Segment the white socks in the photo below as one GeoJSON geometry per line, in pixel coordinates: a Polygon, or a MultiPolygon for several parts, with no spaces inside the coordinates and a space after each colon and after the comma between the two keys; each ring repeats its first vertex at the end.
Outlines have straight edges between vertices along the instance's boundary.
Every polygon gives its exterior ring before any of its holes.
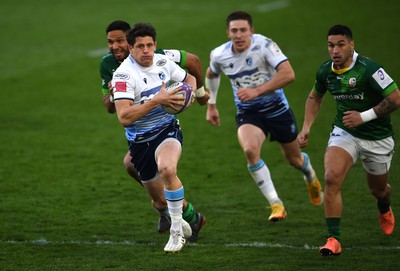
{"type": "Polygon", "coordinates": [[[258,186],[260,190],[271,206],[275,203],[276,203],[282,204],[282,202],[279,198],[273,184],[270,174],[269,170],[263,160],[260,160],[259,162],[254,165],[249,165],[247,166],[250,174],[258,186]]]}

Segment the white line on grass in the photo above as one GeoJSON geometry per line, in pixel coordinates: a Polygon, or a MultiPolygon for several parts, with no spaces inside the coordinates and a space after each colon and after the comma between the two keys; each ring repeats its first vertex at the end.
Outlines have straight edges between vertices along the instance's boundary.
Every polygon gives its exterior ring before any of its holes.
{"type": "MultiPolygon", "coordinates": [[[[62,241],[54,241],[43,239],[38,239],[36,240],[0,240],[0,243],[19,244],[49,245],[115,245],[136,246],[141,247],[139,246],[151,247],[161,245],[154,242],[138,242],[126,240],[122,241],[101,240],[91,241],[78,240],[62,241]]],[[[188,243],[188,245],[193,246],[199,246],[203,247],[212,246],[239,247],[267,248],[278,248],[295,249],[314,250],[318,250],[319,247],[306,244],[302,246],[296,246],[292,245],[275,243],[255,242],[251,242],[249,243],[230,243],[224,244],[208,243],[204,244],[198,243],[188,243]]],[[[384,250],[400,250],[400,246],[377,246],[361,247],[354,246],[345,249],[361,249],[384,250]]]]}
{"type": "Polygon", "coordinates": [[[280,1],[279,1],[263,4],[257,6],[256,9],[258,11],[262,13],[270,12],[271,11],[285,8],[289,6],[289,2],[286,0],[282,0],[280,1]]]}
{"type": "MultiPolygon", "coordinates": [[[[264,4],[257,5],[255,8],[256,11],[263,13],[271,12],[272,11],[282,9],[288,7],[290,4],[288,0],[281,0],[273,2],[264,4]]],[[[89,53],[87,53],[89,57],[99,57],[104,55],[109,52],[107,48],[97,48],[99,49],[94,49],[87,52],[89,53]]],[[[191,10],[194,8],[191,6],[184,5],[179,7],[183,10],[191,10]]],[[[174,3],[174,8],[179,8],[175,5],[174,3]]]]}
{"type": "Polygon", "coordinates": [[[99,57],[104,55],[110,51],[106,48],[100,48],[98,49],[91,50],[88,52],[88,56],[91,57],[99,57]]]}

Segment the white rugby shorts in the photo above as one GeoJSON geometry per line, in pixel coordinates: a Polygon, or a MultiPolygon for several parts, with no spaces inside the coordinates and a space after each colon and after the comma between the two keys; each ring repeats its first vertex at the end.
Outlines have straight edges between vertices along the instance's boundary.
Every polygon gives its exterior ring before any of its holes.
{"type": "Polygon", "coordinates": [[[364,169],[369,173],[373,175],[382,175],[388,172],[390,167],[394,151],[394,141],[393,137],[389,137],[379,140],[366,140],[355,137],[344,130],[336,126],[333,127],[328,143],[328,147],[334,146],[339,147],[347,151],[353,157],[353,164],[357,161],[358,157],[361,159],[364,169]]]}

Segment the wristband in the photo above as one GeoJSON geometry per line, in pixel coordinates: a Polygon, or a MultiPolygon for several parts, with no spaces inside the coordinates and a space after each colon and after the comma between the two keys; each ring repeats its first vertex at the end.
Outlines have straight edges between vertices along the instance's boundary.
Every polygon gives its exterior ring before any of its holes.
{"type": "Polygon", "coordinates": [[[197,89],[195,92],[196,98],[200,98],[204,96],[205,96],[206,93],[204,89],[204,86],[201,86],[203,87],[197,89]]]}
{"type": "Polygon", "coordinates": [[[110,94],[109,97],[110,102],[113,103],[114,103],[114,100],[113,95],[110,94]]]}
{"type": "Polygon", "coordinates": [[[377,116],[373,108],[370,109],[365,111],[364,111],[360,113],[360,116],[363,122],[365,123],[372,120],[377,118],[377,116]]]}

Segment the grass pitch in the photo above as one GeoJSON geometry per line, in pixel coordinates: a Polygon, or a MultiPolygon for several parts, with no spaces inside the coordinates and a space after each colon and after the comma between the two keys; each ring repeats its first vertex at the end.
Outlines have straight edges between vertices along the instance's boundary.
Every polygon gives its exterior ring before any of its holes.
{"type": "MultiPolygon", "coordinates": [[[[276,143],[266,142],[262,155],[269,167],[277,190],[288,211],[288,220],[273,224],[266,221],[270,211],[265,209],[266,203],[246,170],[246,162],[237,142],[231,89],[225,77],[222,81],[218,101],[222,123],[220,127],[211,127],[205,120],[205,108],[195,105],[179,116],[184,134],[184,149],[178,173],[185,186],[185,197],[208,218],[198,244],[190,244],[179,254],[167,255],[162,252],[169,236],[156,233],[157,214],[151,207],[149,199],[141,187],[129,179],[122,166],[122,159],[127,149],[123,131],[114,115],[107,114],[101,103],[100,81],[98,67],[101,55],[106,52],[105,27],[112,20],[123,19],[133,23],[140,21],[153,23],[158,32],[159,47],[183,49],[201,56],[205,72],[210,50],[227,40],[225,29],[225,16],[233,10],[245,10],[253,15],[256,31],[274,39],[289,58],[296,73],[296,81],[284,89],[301,129],[305,99],[313,83],[315,73],[320,64],[327,59],[326,32],[331,25],[338,23],[348,24],[353,29],[356,49],[381,63],[396,82],[400,85],[398,45],[395,41],[400,29],[398,22],[399,1],[389,0],[382,4],[369,1],[338,1],[334,2],[289,0],[255,1],[119,1],[16,1],[5,0],[0,3],[0,39],[3,47],[0,53],[0,83],[3,88],[3,100],[0,110],[0,270],[275,270],[399,270],[400,234],[397,226],[392,236],[384,236],[379,228],[375,203],[368,191],[361,165],[357,162],[343,186],[344,211],[342,221],[342,256],[322,259],[317,250],[324,242],[325,228],[323,208],[311,206],[301,175],[287,165],[276,143]]],[[[319,176],[323,177],[323,156],[335,108],[330,97],[326,97],[323,108],[313,128],[311,142],[307,150],[319,176]]],[[[392,204],[395,215],[400,216],[400,170],[397,144],[391,170],[392,204]]],[[[392,118],[398,140],[400,117],[397,111],[392,118]]]]}

